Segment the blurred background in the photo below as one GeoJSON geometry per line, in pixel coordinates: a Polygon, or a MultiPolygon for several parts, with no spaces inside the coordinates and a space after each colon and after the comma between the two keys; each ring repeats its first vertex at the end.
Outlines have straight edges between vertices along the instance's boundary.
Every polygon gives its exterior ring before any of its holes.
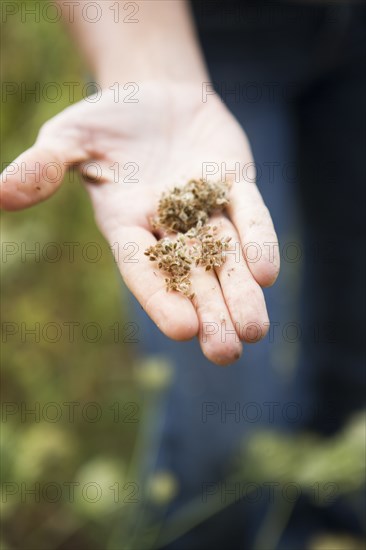
{"type": "MultiPolygon", "coordinates": [[[[1,514],[2,520],[1,548],[5,550],[20,549],[123,548],[137,550],[156,547],[164,530],[162,542],[169,542],[230,504],[235,497],[202,499],[201,494],[163,526],[159,518],[180,489],[171,471],[162,471],[151,478],[145,479],[142,465],[147,453],[157,452],[158,440],[152,446],[146,419],[152,422],[171,380],[172,367],[166,357],[152,357],[139,355],[138,328],[126,315],[125,299],[112,254],[96,228],[90,204],[77,175],[70,173],[60,191],[47,202],[24,212],[1,214],[2,257],[2,371],[2,422],[1,426],[2,478],[1,514]],[[151,504],[160,511],[158,515],[150,513],[151,504]]],[[[41,17],[39,22],[11,18],[1,27],[2,47],[1,158],[2,168],[33,143],[39,128],[47,119],[83,96],[86,71],[61,24],[49,22],[41,17]],[[74,98],[70,97],[70,86],[73,82],[74,98]]],[[[229,481],[234,484],[246,480],[259,484],[269,478],[281,484],[296,483],[323,511],[340,496],[349,502],[359,520],[363,522],[362,488],[364,483],[364,416],[356,415],[340,434],[328,439],[306,435],[288,436],[259,432],[234,461],[229,481]]],[[[258,550],[272,548],[281,535],[296,499],[288,498],[274,516],[266,516],[257,538],[258,550]]],[[[362,536],[325,534],[311,541],[310,550],[364,549],[362,536]]]]}

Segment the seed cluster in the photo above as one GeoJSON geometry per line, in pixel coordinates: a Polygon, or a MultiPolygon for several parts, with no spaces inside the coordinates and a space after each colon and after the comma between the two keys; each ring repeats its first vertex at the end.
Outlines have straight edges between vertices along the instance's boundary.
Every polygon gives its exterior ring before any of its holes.
{"type": "Polygon", "coordinates": [[[174,290],[182,293],[192,299],[195,295],[191,291],[190,273],[192,266],[202,266],[207,271],[224,264],[226,251],[229,245],[230,238],[217,238],[217,227],[206,224],[210,215],[216,210],[222,210],[228,203],[228,183],[210,183],[203,180],[192,180],[182,187],[175,187],[171,192],[163,194],[158,207],[158,217],[152,221],[154,228],[161,228],[168,232],[177,234],[174,238],[166,237],[159,240],[155,245],[148,248],[145,253],[151,261],[157,262],[158,267],[168,275],[165,279],[167,290],[174,290]]]}
{"type": "Polygon", "coordinates": [[[154,227],[174,232],[185,233],[190,229],[207,223],[209,216],[217,209],[223,209],[228,203],[227,193],[228,189],[228,184],[220,182],[212,183],[202,179],[191,180],[183,186],[179,187],[175,187],[169,192],[162,195],[158,205],[158,217],[153,222],[154,227]]]}

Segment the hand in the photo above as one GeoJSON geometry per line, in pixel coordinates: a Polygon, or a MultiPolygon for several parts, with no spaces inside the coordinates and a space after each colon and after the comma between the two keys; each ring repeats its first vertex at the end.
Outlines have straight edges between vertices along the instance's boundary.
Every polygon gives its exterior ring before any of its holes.
{"type": "Polygon", "coordinates": [[[261,287],[273,284],[279,272],[279,257],[274,228],[268,211],[255,184],[242,180],[233,182],[230,192],[230,204],[226,214],[215,215],[215,224],[223,235],[232,237],[231,249],[237,253],[228,254],[226,262],[214,272],[198,268],[192,270],[192,290],[195,294],[193,301],[178,293],[166,291],[163,273],[144,254],[144,250],[156,242],[149,220],[156,212],[157,204],[162,191],[202,175],[202,163],[207,162],[225,163],[229,171],[238,162],[243,165],[253,160],[244,132],[217,97],[210,96],[205,104],[201,101],[200,90],[192,86],[143,84],[136,96],[138,103],[116,102],[115,91],[104,89],[101,99],[94,103],[85,100],[67,109],[46,123],[41,129],[35,145],[22,154],[2,173],[1,202],[3,209],[14,210],[25,208],[45,199],[55,191],[61,182],[68,163],[79,166],[92,200],[98,225],[110,244],[119,242],[118,262],[124,281],[156,324],[168,337],[178,340],[186,340],[198,335],[203,352],[213,362],[224,365],[232,362],[240,356],[242,349],[241,340],[255,342],[266,334],[269,324],[264,298],[261,287]],[[129,163],[137,164],[136,183],[129,183],[122,169],[116,182],[116,162],[120,168],[129,163]],[[259,261],[251,261],[245,255],[247,243],[256,243],[261,252],[259,261]],[[16,167],[22,164],[31,170],[39,162],[40,176],[29,174],[22,180],[16,167]],[[126,243],[137,243],[134,262],[129,261],[132,249],[126,243]],[[42,176],[42,167],[49,162],[48,167],[46,178],[42,176]],[[263,243],[273,243],[274,251],[263,243]]]}

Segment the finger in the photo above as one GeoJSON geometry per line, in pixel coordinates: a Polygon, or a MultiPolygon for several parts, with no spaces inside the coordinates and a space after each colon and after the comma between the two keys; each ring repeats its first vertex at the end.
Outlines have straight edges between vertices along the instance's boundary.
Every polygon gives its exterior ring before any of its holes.
{"type": "Polygon", "coordinates": [[[255,281],[241,252],[239,237],[237,232],[232,223],[226,218],[222,217],[213,219],[212,222],[217,228],[217,238],[223,238],[230,237],[229,249],[225,253],[225,261],[221,267],[215,269],[232,321],[241,340],[250,343],[254,343],[262,339],[268,331],[269,327],[269,321],[263,293],[259,284],[255,281]]]}
{"type": "Polygon", "coordinates": [[[35,144],[23,153],[8,166],[1,175],[0,186],[1,208],[8,210],[17,210],[26,208],[46,199],[56,191],[61,183],[67,169],[72,165],[87,159],[87,154],[81,144],[81,139],[78,132],[71,132],[64,128],[59,128],[59,122],[50,121],[43,127],[35,144]]]}
{"type": "Polygon", "coordinates": [[[199,339],[202,350],[205,356],[211,361],[219,365],[227,365],[237,360],[240,356],[242,352],[242,347],[223,297],[218,279],[213,271],[206,271],[201,267],[192,269],[191,276],[192,288],[195,294],[193,301],[195,305],[198,317],[199,325],[199,339]]]}
{"type": "Polygon", "coordinates": [[[241,246],[249,268],[255,279],[260,285],[265,287],[273,284],[278,276],[280,265],[280,257],[277,237],[270,214],[264,203],[262,198],[256,185],[252,183],[242,181],[233,183],[230,193],[230,202],[228,206],[228,213],[239,234],[241,242],[241,246]]]}
{"type": "Polygon", "coordinates": [[[198,332],[198,321],[196,312],[190,300],[179,292],[167,292],[164,275],[144,253],[148,247],[156,244],[156,240],[150,232],[140,227],[123,227],[115,230],[109,237],[116,255],[116,259],[125,283],[140,303],[146,312],[165,335],[175,340],[187,340],[193,338],[198,332]]]}

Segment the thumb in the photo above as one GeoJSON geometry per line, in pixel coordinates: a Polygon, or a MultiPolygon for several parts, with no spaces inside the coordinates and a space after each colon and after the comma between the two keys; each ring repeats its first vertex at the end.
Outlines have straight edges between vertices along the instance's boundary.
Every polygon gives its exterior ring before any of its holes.
{"type": "Polygon", "coordinates": [[[67,169],[72,165],[87,160],[88,156],[82,145],[81,132],[77,129],[63,123],[59,115],[45,124],[41,129],[34,145],[19,156],[4,170],[0,177],[0,207],[5,210],[17,210],[26,208],[46,199],[56,191],[60,185],[67,169]]]}

